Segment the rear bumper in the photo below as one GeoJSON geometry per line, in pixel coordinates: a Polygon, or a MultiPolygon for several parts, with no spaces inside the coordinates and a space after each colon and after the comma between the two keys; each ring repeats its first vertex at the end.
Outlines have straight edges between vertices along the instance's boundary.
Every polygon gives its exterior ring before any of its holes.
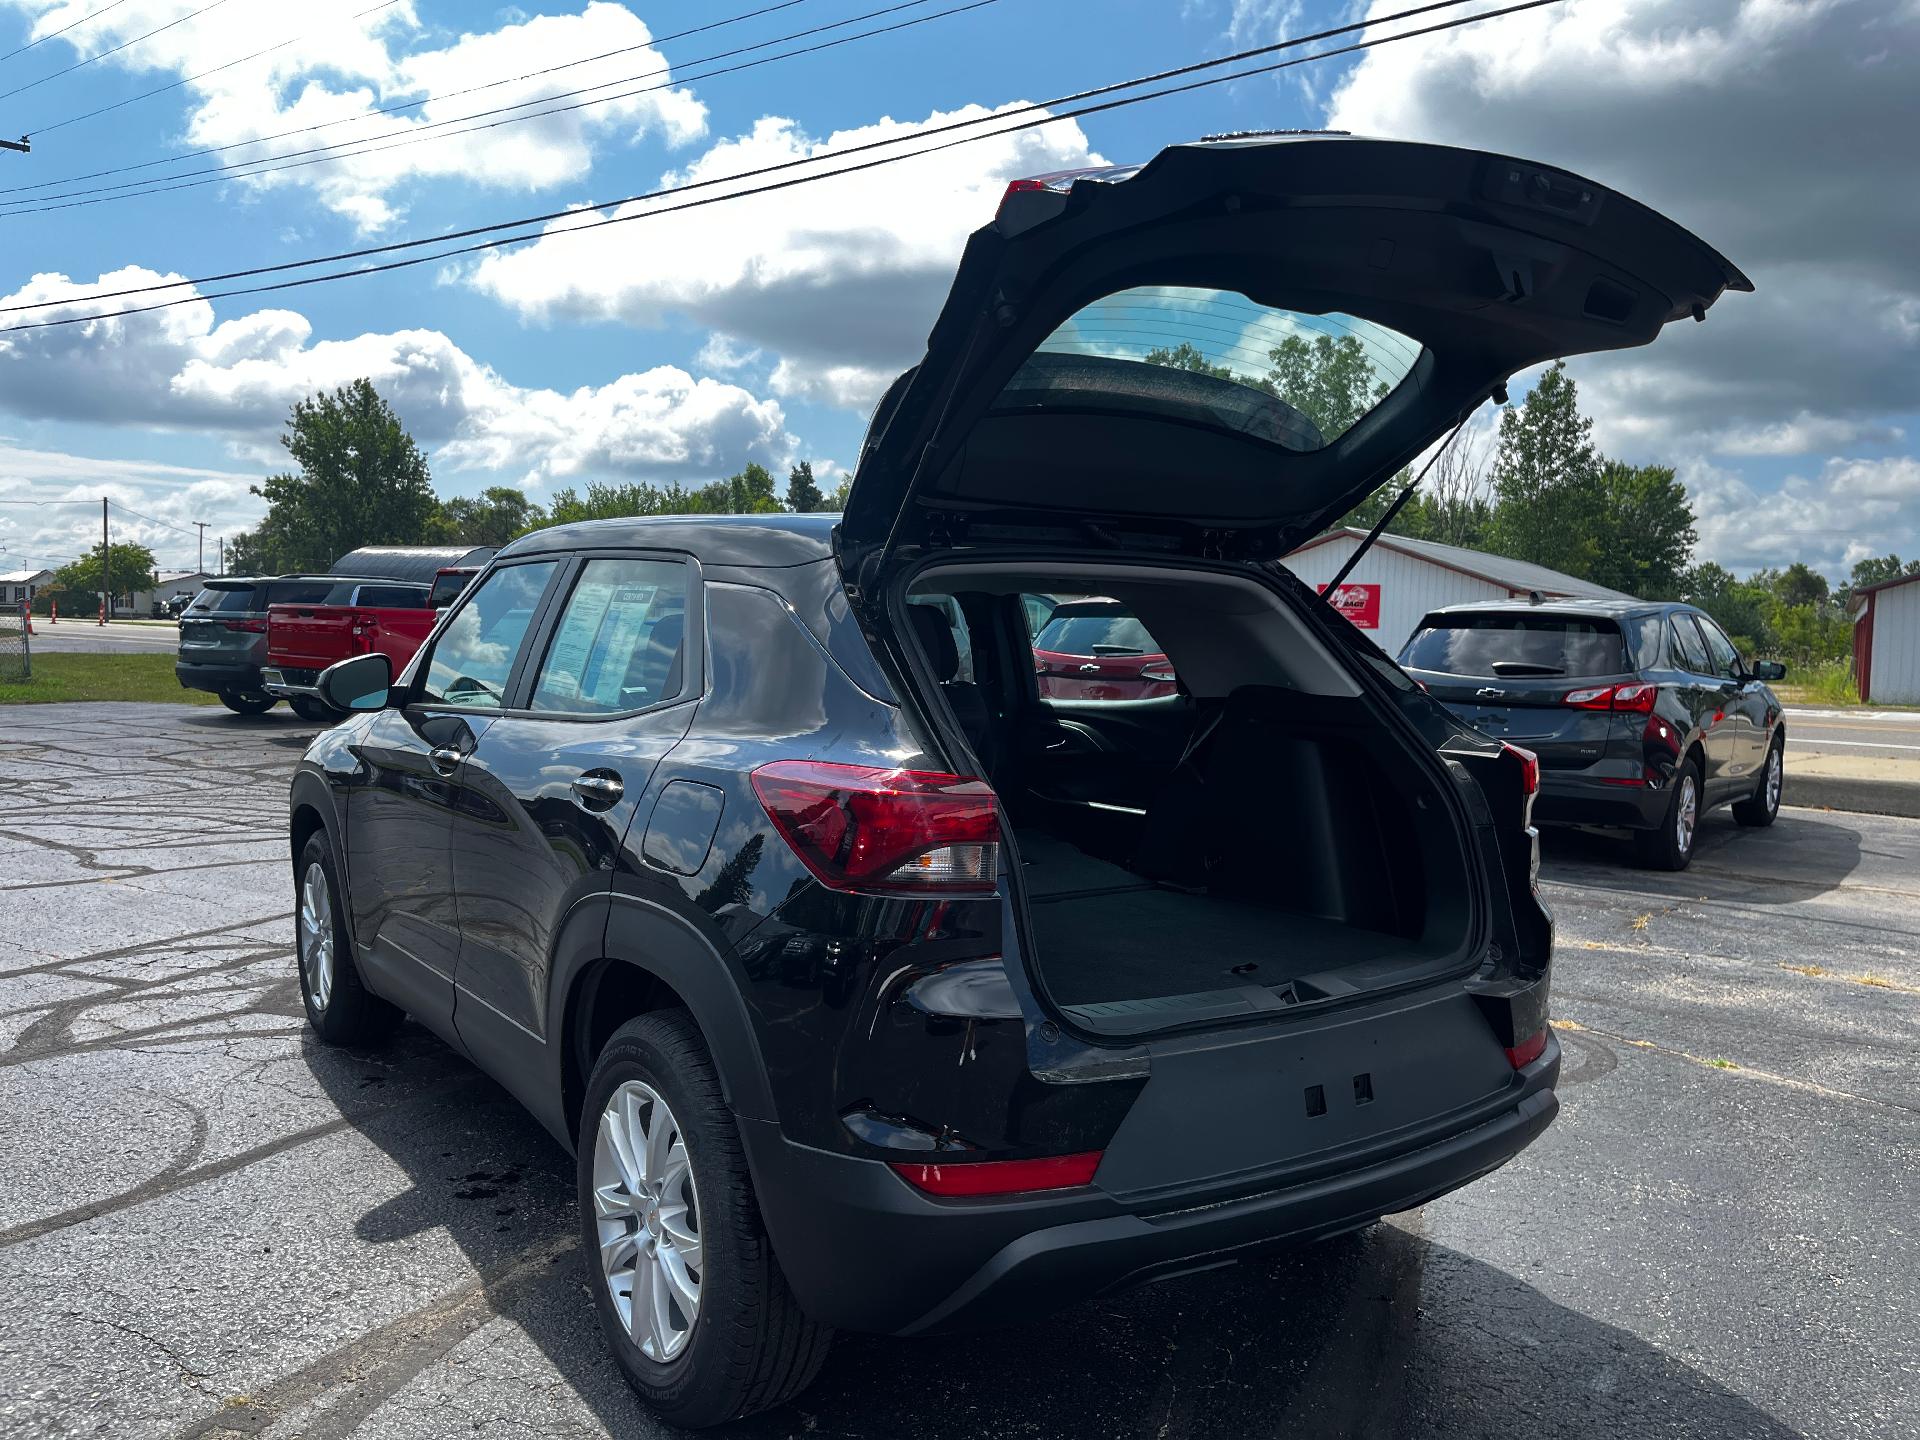
{"type": "Polygon", "coordinates": [[[1667,786],[1652,787],[1643,783],[1620,784],[1579,773],[1546,771],[1542,773],[1541,787],[1534,804],[1533,817],[1536,824],[1606,826],[1639,829],[1655,829],[1663,823],[1670,796],[1667,786]]]}
{"type": "Polygon", "coordinates": [[[1336,1173],[1223,1201],[1203,1193],[1157,1200],[1151,1210],[1131,1211],[1098,1187],[1012,1200],[934,1202],[879,1162],[836,1155],[788,1142],[772,1122],[739,1121],[762,1206],[788,1281],[812,1316],[838,1328],[908,1335],[975,1329],[1014,1322],[1133,1285],[1234,1262],[1260,1246],[1320,1239],[1429,1201],[1496,1169],[1541,1135],[1557,1113],[1558,1041],[1550,1039],[1544,1055],[1516,1076],[1502,1108],[1455,1131],[1336,1173]]]}
{"type": "Polygon", "coordinates": [[[262,691],[262,674],[260,666],[249,663],[217,663],[176,660],[176,676],[183,688],[197,689],[214,693],[227,692],[256,693],[262,691]]]}
{"type": "Polygon", "coordinates": [[[268,666],[261,670],[261,687],[268,694],[284,699],[318,696],[317,686],[318,670],[268,666]]]}

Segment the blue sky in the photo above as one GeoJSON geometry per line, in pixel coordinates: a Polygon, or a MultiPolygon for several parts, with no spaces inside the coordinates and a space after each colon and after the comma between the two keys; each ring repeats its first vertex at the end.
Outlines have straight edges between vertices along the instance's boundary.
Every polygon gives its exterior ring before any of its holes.
{"type": "MultiPolygon", "coordinates": [[[[849,464],[878,385],[914,358],[966,231],[985,220],[1006,177],[1065,164],[1142,158],[1169,140],[1217,130],[1326,125],[1506,149],[1588,173],[1676,215],[1746,267],[1762,288],[1648,350],[1576,368],[1608,452],[1679,465],[1702,509],[1702,554],[1741,569],[1805,557],[1836,574],[1861,553],[1920,552],[1920,464],[1914,457],[1920,290],[1897,235],[1916,233],[1916,161],[1888,139],[1920,121],[1920,19],[1867,4],[1571,3],[1540,15],[1138,107],[772,197],[537,243],[509,256],[178,308],[158,315],[0,337],[0,500],[114,497],[167,568],[193,564],[192,519],[230,533],[259,517],[245,485],[277,465],[280,422],[299,393],[370,373],[429,449],[441,494],[523,483],[536,499],[595,478],[703,481],[758,461],[849,464]]],[[[880,9],[887,0],[808,0],[697,36],[650,42],[755,7],[747,0],[474,6],[430,0],[355,0],[235,0],[67,75],[32,83],[185,14],[204,0],[126,0],[1,64],[0,134],[34,133],[33,154],[0,153],[0,187],[38,185],[346,117],[618,48],[629,53],[405,113],[138,172],[0,194],[0,293],[15,303],[262,264],[619,197],[676,176],[711,177],[978,107],[1032,100],[1340,22],[1348,7],[1259,0],[1006,0],[821,53],[703,80],[703,57],[880,9]],[[381,155],[33,214],[33,198],[389,133],[412,143],[381,155]],[[413,126],[663,68],[655,90],[542,122],[424,140],[413,126]],[[70,125],[59,122],[183,79],[173,90],[70,125]],[[297,35],[297,43],[198,80],[187,77],[297,35]]],[[[62,560],[98,533],[96,507],[0,505],[0,571],[62,560]]],[[[106,0],[0,0],[0,53],[97,10],[106,0]]],[[[963,0],[930,1],[834,35],[938,12],[963,0]]]]}

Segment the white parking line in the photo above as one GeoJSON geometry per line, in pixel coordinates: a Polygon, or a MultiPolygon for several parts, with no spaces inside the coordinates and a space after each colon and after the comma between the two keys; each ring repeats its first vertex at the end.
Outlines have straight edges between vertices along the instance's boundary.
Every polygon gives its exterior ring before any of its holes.
{"type": "Polygon", "coordinates": [[[1804,740],[1789,733],[1788,745],[1815,749],[1831,746],[1915,751],[1920,752],[1920,744],[1909,744],[1878,741],[1868,742],[1825,739],[1804,740]]]}

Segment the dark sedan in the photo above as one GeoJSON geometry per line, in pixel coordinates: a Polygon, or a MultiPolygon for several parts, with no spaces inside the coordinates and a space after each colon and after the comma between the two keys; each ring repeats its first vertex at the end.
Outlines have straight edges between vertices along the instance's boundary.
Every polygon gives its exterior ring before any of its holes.
{"type": "Polygon", "coordinates": [[[1400,664],[1459,718],[1486,734],[1526,747],[1539,757],[1542,784],[1533,815],[1539,823],[1622,827],[1632,831],[1643,861],[1660,868],[1681,870],[1691,861],[1698,818],[1710,807],[1728,802],[1741,825],[1771,825],[1780,804],[1785,733],[1780,702],[1766,682],[1783,679],[1786,668],[1775,662],[1744,663],[1732,642],[1709,616],[1686,605],[1624,601],[1570,601],[1532,604],[1511,602],[1453,606],[1427,614],[1400,654],[1400,664]]]}

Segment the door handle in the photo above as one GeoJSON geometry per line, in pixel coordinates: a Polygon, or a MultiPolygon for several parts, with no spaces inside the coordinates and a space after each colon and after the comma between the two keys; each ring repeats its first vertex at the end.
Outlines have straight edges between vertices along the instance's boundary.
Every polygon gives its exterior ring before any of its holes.
{"type": "Polygon", "coordinates": [[[573,778],[571,788],[584,807],[590,810],[606,809],[617,803],[624,795],[624,783],[618,775],[608,771],[590,771],[573,778]]]}
{"type": "Polygon", "coordinates": [[[464,757],[463,752],[451,747],[437,747],[429,751],[429,760],[438,773],[444,776],[452,774],[464,757]]]}

